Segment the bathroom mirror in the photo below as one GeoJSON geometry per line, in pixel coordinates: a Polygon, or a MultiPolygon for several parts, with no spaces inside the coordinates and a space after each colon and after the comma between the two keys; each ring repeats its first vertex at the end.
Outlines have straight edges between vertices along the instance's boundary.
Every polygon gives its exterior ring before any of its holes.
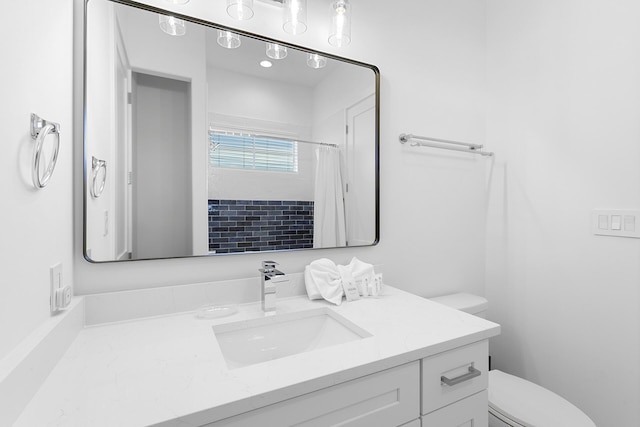
{"type": "Polygon", "coordinates": [[[85,7],[84,178],[84,253],[88,261],[101,262],[374,245],[379,237],[379,164],[379,71],[373,66],[310,50],[128,1],[86,0],[85,7]],[[108,170],[100,198],[90,197],[92,157],[103,159],[108,170]]]}

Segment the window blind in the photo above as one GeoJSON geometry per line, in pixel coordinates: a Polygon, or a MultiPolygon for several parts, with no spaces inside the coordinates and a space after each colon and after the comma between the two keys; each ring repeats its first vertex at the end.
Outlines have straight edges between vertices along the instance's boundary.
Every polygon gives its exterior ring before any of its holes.
{"type": "Polygon", "coordinates": [[[285,139],[279,139],[275,137],[269,137],[235,134],[226,134],[222,132],[210,131],[209,136],[210,165],[218,167],[248,169],[287,172],[298,172],[298,151],[297,142],[285,139]]]}

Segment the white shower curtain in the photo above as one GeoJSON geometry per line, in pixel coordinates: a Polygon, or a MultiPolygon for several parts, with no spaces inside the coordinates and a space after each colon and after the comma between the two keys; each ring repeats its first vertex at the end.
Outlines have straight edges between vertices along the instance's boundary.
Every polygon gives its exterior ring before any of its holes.
{"type": "Polygon", "coordinates": [[[346,237],[345,214],[339,152],[338,148],[329,146],[321,146],[317,150],[314,208],[314,233],[313,248],[346,246],[346,237]]]}

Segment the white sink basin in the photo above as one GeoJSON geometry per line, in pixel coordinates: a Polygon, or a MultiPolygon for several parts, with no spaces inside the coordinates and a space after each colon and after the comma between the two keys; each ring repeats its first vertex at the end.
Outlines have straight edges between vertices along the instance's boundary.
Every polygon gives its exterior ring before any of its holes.
{"type": "Polygon", "coordinates": [[[328,308],[314,309],[213,326],[213,330],[226,362],[229,369],[237,368],[268,361],[325,347],[341,344],[372,336],[368,332],[328,308]]]}

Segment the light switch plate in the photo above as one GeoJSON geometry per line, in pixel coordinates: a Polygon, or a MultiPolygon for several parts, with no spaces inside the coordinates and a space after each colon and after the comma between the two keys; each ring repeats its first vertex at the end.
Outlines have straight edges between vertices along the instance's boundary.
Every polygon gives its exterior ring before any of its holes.
{"type": "Polygon", "coordinates": [[[598,229],[601,230],[608,230],[609,228],[609,216],[600,214],[596,216],[598,216],[598,229]]]}
{"type": "Polygon", "coordinates": [[[593,235],[606,236],[640,238],[640,210],[592,210],[592,231],[593,235]]]}
{"type": "Polygon", "coordinates": [[[629,231],[635,231],[636,229],[636,216],[634,215],[624,215],[624,230],[629,231]]]}

